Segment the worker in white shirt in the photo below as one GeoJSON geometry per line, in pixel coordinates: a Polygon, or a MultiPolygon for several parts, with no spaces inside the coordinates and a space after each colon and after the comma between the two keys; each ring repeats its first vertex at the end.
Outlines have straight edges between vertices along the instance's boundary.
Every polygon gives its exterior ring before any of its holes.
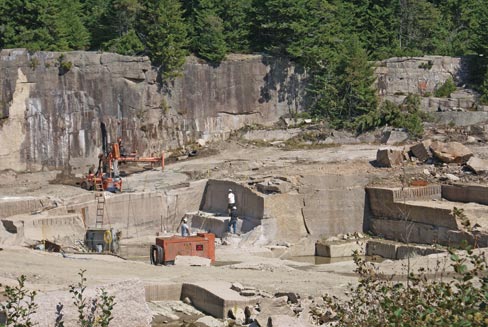
{"type": "Polygon", "coordinates": [[[236,202],[235,195],[232,190],[233,189],[229,189],[228,192],[228,211],[229,215],[232,209],[232,208],[236,206],[236,202]]]}

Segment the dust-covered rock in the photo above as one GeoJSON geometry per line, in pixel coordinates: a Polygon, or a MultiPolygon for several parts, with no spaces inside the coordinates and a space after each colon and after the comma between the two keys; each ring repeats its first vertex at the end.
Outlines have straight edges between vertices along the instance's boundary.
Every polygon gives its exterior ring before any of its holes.
{"type": "Polygon", "coordinates": [[[436,141],[429,146],[434,155],[434,156],[443,162],[448,163],[453,163],[464,164],[473,156],[473,152],[468,148],[462,144],[458,142],[452,142],[444,143],[436,141]]]}

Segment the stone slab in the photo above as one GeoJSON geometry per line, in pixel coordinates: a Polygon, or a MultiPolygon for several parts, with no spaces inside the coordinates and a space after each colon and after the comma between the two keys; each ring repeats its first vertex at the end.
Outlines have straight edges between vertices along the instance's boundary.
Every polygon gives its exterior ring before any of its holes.
{"type": "Polygon", "coordinates": [[[401,151],[389,149],[379,149],[377,152],[376,160],[378,164],[379,165],[383,167],[392,167],[401,165],[403,161],[403,154],[401,151]]]}
{"type": "Polygon", "coordinates": [[[464,202],[462,203],[474,202],[486,205],[488,205],[488,186],[481,185],[477,185],[457,184],[451,185],[444,184],[442,187],[442,197],[450,201],[457,202],[464,202]]]}
{"type": "Polygon", "coordinates": [[[236,307],[244,309],[247,306],[252,306],[256,303],[257,299],[256,297],[243,297],[237,292],[231,289],[232,284],[227,282],[215,281],[205,281],[207,282],[185,283],[183,284],[181,298],[183,299],[187,297],[191,300],[193,306],[200,310],[217,318],[226,318],[229,311],[236,307]]]}
{"type": "Polygon", "coordinates": [[[397,257],[397,251],[398,245],[390,242],[387,242],[379,240],[371,240],[367,242],[366,251],[366,255],[371,256],[376,255],[389,259],[396,259],[397,257]]]}
{"type": "Polygon", "coordinates": [[[340,257],[347,257],[352,256],[354,251],[357,251],[359,255],[364,255],[366,252],[366,242],[363,240],[356,241],[352,241],[340,243],[320,242],[316,242],[316,255],[318,256],[335,258],[340,257]]]}
{"type": "Polygon", "coordinates": [[[182,283],[149,283],[144,285],[145,293],[145,298],[146,302],[155,301],[178,301],[181,299],[182,283]]]}

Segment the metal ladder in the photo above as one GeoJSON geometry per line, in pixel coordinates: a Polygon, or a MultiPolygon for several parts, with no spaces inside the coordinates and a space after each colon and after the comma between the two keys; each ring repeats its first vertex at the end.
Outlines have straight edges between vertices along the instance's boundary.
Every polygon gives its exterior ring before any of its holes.
{"type": "Polygon", "coordinates": [[[101,179],[100,180],[96,180],[95,185],[95,197],[97,202],[96,215],[96,228],[100,228],[103,227],[104,217],[105,201],[105,197],[103,187],[103,183],[101,179]]]}

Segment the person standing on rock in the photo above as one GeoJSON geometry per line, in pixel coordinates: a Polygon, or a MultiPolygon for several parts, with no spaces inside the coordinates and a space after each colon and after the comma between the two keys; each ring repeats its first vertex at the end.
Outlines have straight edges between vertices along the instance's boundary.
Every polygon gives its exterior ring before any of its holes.
{"type": "Polygon", "coordinates": [[[228,211],[230,215],[232,208],[236,206],[236,202],[235,195],[232,190],[233,189],[229,189],[228,192],[228,211]]]}
{"type": "Polygon", "coordinates": [[[231,233],[231,227],[233,230],[233,234],[236,234],[237,216],[237,208],[238,207],[234,206],[231,208],[230,219],[228,226],[228,232],[231,233]]]}
{"type": "Polygon", "coordinates": [[[180,223],[180,225],[177,230],[181,227],[181,236],[183,237],[190,236],[191,232],[190,228],[187,223],[187,219],[185,218],[184,217],[180,223]]]}

